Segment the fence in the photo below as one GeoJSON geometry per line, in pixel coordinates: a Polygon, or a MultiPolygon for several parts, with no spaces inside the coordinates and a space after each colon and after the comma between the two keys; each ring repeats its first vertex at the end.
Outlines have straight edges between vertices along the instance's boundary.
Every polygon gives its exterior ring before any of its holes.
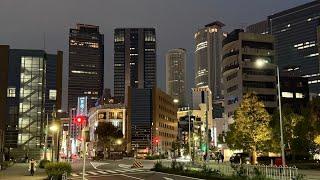
{"type": "MultiPolygon", "coordinates": [[[[206,163],[206,166],[211,169],[218,170],[223,174],[229,176],[231,176],[237,173],[241,173],[241,174],[246,176],[253,177],[260,174],[261,175],[271,179],[280,180],[290,180],[297,179],[298,175],[299,175],[298,170],[298,168],[294,167],[282,167],[262,165],[251,165],[243,164],[241,165],[237,164],[223,163],[217,164],[219,163],[209,162],[211,163],[206,163]]],[[[183,167],[189,167],[198,168],[199,170],[203,167],[204,163],[198,163],[194,164],[188,163],[183,167]]]]}

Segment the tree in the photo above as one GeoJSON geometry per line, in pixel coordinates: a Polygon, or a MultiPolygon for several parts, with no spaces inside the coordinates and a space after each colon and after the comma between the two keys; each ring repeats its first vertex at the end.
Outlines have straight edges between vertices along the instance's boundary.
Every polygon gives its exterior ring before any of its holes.
{"type": "Polygon", "coordinates": [[[116,139],[123,138],[123,135],[121,130],[120,130],[111,123],[107,122],[99,122],[97,127],[95,133],[98,137],[98,146],[102,147],[104,152],[105,152],[106,147],[108,150],[108,155],[110,158],[110,150],[111,146],[114,142],[116,139]]]}
{"type": "Polygon", "coordinates": [[[247,93],[249,94],[244,95],[243,99],[239,107],[236,109],[234,117],[234,123],[231,124],[226,136],[226,142],[228,146],[232,149],[241,149],[248,152],[251,152],[252,156],[252,163],[256,165],[257,159],[257,151],[268,151],[271,143],[272,137],[272,132],[269,125],[271,120],[270,116],[266,110],[264,104],[260,101],[258,99],[256,95],[252,93],[247,93]]]}

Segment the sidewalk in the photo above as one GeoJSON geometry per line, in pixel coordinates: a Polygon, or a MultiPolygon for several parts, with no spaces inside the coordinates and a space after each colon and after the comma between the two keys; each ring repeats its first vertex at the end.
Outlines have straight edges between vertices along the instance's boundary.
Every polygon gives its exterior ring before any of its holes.
{"type": "Polygon", "coordinates": [[[26,163],[17,163],[10,167],[5,170],[1,170],[0,173],[0,179],[3,180],[42,180],[46,178],[47,178],[47,175],[45,173],[44,169],[41,169],[37,168],[34,176],[30,176],[30,174],[28,170],[28,164],[26,163]]]}

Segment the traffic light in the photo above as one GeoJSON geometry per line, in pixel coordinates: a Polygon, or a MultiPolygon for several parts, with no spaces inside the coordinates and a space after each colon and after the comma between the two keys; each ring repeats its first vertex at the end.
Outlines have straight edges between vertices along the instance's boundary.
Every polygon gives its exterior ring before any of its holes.
{"type": "Polygon", "coordinates": [[[160,141],[159,137],[154,137],[153,142],[154,140],[154,144],[158,144],[160,141]]]}
{"type": "Polygon", "coordinates": [[[77,116],[76,118],[75,116],[74,122],[75,124],[80,125],[85,125],[86,123],[87,118],[84,116],[77,116]]]}

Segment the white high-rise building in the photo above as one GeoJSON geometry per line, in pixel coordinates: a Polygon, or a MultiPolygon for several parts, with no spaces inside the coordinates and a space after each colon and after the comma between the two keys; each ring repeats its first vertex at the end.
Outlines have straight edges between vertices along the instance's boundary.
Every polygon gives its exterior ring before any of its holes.
{"type": "Polygon", "coordinates": [[[179,107],[185,105],[186,77],[186,50],[181,48],[176,48],[178,49],[172,49],[167,52],[166,57],[166,92],[175,99],[178,100],[179,107]]]}

